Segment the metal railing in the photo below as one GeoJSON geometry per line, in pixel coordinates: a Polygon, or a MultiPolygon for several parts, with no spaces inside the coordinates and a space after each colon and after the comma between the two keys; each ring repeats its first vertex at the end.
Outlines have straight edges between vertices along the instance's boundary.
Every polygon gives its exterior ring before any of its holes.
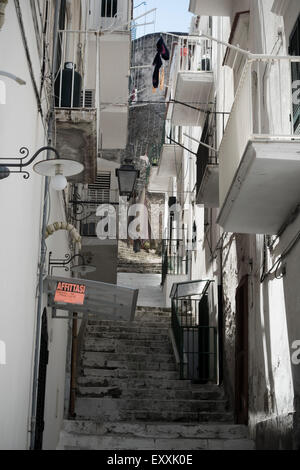
{"type": "Polygon", "coordinates": [[[176,298],[172,298],[172,329],[180,359],[180,378],[192,380],[195,383],[217,383],[217,328],[213,326],[209,326],[209,313],[206,305],[204,301],[205,297],[197,296],[189,296],[180,299],[176,298]]]}
{"type": "Polygon", "coordinates": [[[168,250],[164,250],[162,256],[162,279],[161,284],[164,285],[165,281],[167,275],[188,275],[189,271],[190,256],[188,251],[185,256],[181,256],[177,254],[168,254],[168,250]]]}
{"type": "Polygon", "coordinates": [[[55,79],[55,105],[59,108],[98,108],[99,94],[99,36],[94,33],[87,30],[83,31],[60,30],[58,41],[58,68],[55,79]]]}
{"type": "Polygon", "coordinates": [[[174,45],[170,70],[170,88],[174,88],[177,78],[179,72],[206,72],[211,71],[212,57],[212,45],[209,39],[202,38],[195,36],[178,36],[177,41],[174,45]]]}

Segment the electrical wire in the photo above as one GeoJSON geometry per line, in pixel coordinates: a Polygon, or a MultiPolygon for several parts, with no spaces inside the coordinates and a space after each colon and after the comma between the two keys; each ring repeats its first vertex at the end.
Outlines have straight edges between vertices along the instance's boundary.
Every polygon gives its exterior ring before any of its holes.
{"type": "MultiPolygon", "coordinates": [[[[290,253],[296,245],[300,240],[300,231],[298,231],[298,232],[288,245],[284,250],[277,260],[273,263],[272,267],[266,272],[264,272],[264,271],[266,264],[266,253],[264,254],[263,271],[263,272],[260,278],[260,282],[262,283],[269,275],[274,274],[277,279],[281,278],[283,276],[278,277],[278,270],[284,260],[290,253]]],[[[264,239],[264,243],[265,249],[266,249],[265,237],[264,239]]]]}

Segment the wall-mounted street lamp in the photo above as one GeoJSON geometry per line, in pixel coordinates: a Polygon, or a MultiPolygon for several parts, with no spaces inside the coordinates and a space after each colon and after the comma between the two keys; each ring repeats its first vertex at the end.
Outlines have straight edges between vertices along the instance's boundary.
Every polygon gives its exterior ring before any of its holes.
{"type": "Polygon", "coordinates": [[[71,257],[71,255],[66,253],[65,258],[60,259],[60,258],[56,259],[52,258],[52,253],[50,250],[48,260],[48,274],[53,275],[53,268],[64,268],[67,273],[69,271],[84,274],[90,273],[96,271],[96,267],[90,264],[84,256],[80,254],[76,254],[71,257]],[[75,259],[79,259],[80,263],[75,265],[69,266],[75,259]]]}
{"type": "Polygon", "coordinates": [[[139,170],[136,170],[130,159],[126,159],[124,164],[122,164],[120,168],[116,170],[116,176],[118,179],[119,190],[120,196],[126,196],[129,200],[134,191],[137,179],[140,175],[139,170]]]}
{"type": "Polygon", "coordinates": [[[63,190],[67,184],[66,176],[71,176],[76,175],[82,172],[84,168],[83,164],[74,160],[65,159],[61,159],[59,153],[54,147],[48,146],[44,146],[39,149],[30,159],[29,157],[29,151],[26,147],[22,147],[20,150],[21,157],[7,158],[9,159],[0,158],[0,161],[4,161],[6,162],[0,165],[0,180],[8,177],[12,173],[22,173],[24,179],[28,179],[30,175],[29,175],[28,171],[24,171],[24,168],[30,165],[37,157],[43,151],[49,150],[55,153],[56,157],[57,158],[40,161],[34,165],[33,170],[37,173],[43,176],[51,176],[51,186],[56,190],[63,190]]]}

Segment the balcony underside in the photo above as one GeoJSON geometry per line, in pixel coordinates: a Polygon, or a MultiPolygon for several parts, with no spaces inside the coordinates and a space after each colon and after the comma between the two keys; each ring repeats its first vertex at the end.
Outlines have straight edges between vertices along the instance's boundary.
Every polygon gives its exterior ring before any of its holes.
{"type": "Polygon", "coordinates": [[[232,12],[233,4],[233,0],[190,0],[189,9],[190,12],[196,15],[205,16],[230,16],[232,12]]]}
{"type": "Polygon", "coordinates": [[[171,181],[170,176],[164,175],[166,176],[158,176],[158,168],[156,167],[152,167],[151,170],[148,187],[148,192],[158,193],[160,192],[162,193],[167,192],[171,190],[171,181]]]}
{"type": "Polygon", "coordinates": [[[61,108],[55,108],[56,128],[56,147],[62,158],[71,159],[81,162],[85,167],[82,173],[74,177],[68,178],[71,182],[90,183],[94,183],[96,178],[97,166],[97,110],[90,108],[81,109],[61,108]]]}
{"type": "Polygon", "coordinates": [[[198,126],[203,127],[206,116],[206,114],[197,110],[192,108],[193,106],[207,111],[207,104],[213,83],[213,76],[212,72],[202,72],[179,72],[176,85],[174,100],[192,106],[192,107],[177,103],[173,105],[172,119],[173,125],[198,126]]]}
{"type": "Polygon", "coordinates": [[[178,172],[181,167],[183,154],[183,149],[177,145],[171,144],[164,144],[162,148],[161,153],[158,172],[158,176],[163,177],[161,176],[174,177],[178,176],[178,172]]]}
{"type": "Polygon", "coordinates": [[[215,208],[219,207],[219,167],[217,164],[213,165],[209,164],[206,167],[197,197],[197,204],[202,204],[206,207],[211,208],[215,208]]]}
{"type": "Polygon", "coordinates": [[[128,114],[128,109],[127,105],[122,105],[118,106],[111,106],[105,107],[101,110],[100,119],[100,144],[101,148],[105,150],[116,149],[125,149],[127,142],[128,114]]]}
{"type": "Polygon", "coordinates": [[[291,140],[285,141],[252,140],[248,141],[246,148],[227,194],[222,198],[222,180],[226,171],[226,159],[230,155],[224,155],[222,164],[220,158],[220,202],[221,210],[219,215],[218,222],[224,229],[229,232],[263,234],[277,234],[279,230],[300,200],[300,142],[291,140]]]}

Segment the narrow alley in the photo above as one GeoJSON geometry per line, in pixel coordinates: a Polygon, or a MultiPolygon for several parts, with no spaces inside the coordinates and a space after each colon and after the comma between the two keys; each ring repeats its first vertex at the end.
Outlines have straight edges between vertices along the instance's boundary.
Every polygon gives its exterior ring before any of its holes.
{"type": "Polygon", "coordinates": [[[202,451],[250,451],[249,460],[260,451],[274,452],[300,450],[300,229],[300,0],[0,0],[0,295],[0,451],[99,451],[98,465],[118,464],[141,469],[158,464],[202,464],[202,451]]]}

